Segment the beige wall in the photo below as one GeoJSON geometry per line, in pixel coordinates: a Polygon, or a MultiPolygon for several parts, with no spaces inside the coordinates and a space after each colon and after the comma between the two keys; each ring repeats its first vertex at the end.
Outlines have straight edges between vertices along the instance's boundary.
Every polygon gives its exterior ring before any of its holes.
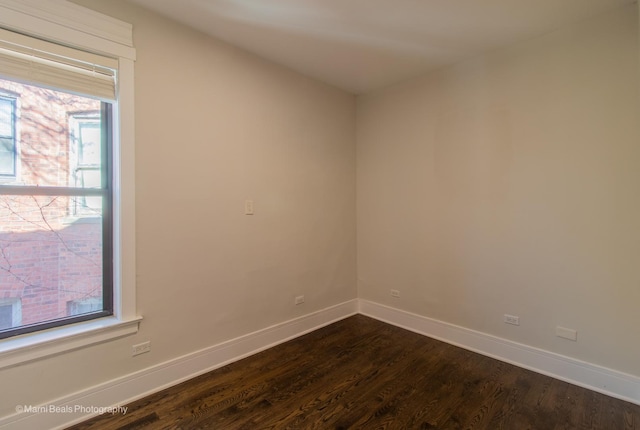
{"type": "Polygon", "coordinates": [[[136,49],[137,254],[138,308],[145,318],[137,335],[0,371],[2,385],[13,389],[0,393],[0,416],[12,413],[14,404],[38,404],[268,326],[356,297],[356,200],[358,204],[358,296],[640,376],[638,333],[640,293],[640,229],[640,171],[637,14],[632,7],[481,57],[358,99],[357,116],[354,97],[256,58],[120,0],[76,0],[80,3],[133,24],[136,49]],[[579,330],[577,344],[554,337],[556,324],[579,330]],[[149,340],[153,351],[131,359],[130,345],[149,340]],[[501,323],[504,312],[521,316],[519,328],[501,323]],[[256,215],[243,216],[244,199],[254,199],[256,215]],[[307,296],[304,306],[292,305],[298,294],[307,296]],[[391,299],[389,289],[400,289],[401,299],[391,299]],[[357,130],[357,199],[356,194],[356,126],[357,130]]]}
{"type": "Polygon", "coordinates": [[[640,297],[640,145],[637,4],[522,44],[485,55],[358,99],[357,129],[358,291],[359,297],[640,376],[640,345],[637,341],[640,297]],[[578,330],[578,343],[554,337],[556,325],[578,330]],[[520,327],[503,324],[504,313],[520,316],[520,327]],[[401,299],[390,298],[391,288],[400,290],[401,299]]]}
{"type": "Polygon", "coordinates": [[[15,404],[37,404],[215,344],[356,297],[355,208],[355,97],[237,50],[174,23],[120,1],[104,0],[81,3],[133,24],[138,58],[136,65],[137,280],[139,313],[145,317],[138,335],[0,371],[2,386],[11,388],[0,393],[0,415],[12,413],[15,404]],[[152,352],[131,358],[130,345],[150,339],[152,352]],[[244,199],[254,199],[255,216],[244,216],[244,199]],[[295,307],[294,296],[304,294],[307,302],[295,307]]]}

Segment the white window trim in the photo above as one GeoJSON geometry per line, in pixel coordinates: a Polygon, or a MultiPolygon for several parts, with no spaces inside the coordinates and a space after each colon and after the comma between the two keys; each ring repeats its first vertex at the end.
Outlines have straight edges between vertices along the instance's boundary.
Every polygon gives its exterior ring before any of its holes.
{"type": "Polygon", "coordinates": [[[136,333],[141,319],[136,313],[135,254],[135,181],[134,118],[134,71],[135,51],[133,44],[131,25],[64,0],[0,0],[0,27],[94,53],[109,56],[118,60],[118,104],[114,110],[115,126],[114,133],[114,159],[119,161],[114,165],[114,316],[60,327],[6,339],[0,341],[0,369],[136,333]]]}

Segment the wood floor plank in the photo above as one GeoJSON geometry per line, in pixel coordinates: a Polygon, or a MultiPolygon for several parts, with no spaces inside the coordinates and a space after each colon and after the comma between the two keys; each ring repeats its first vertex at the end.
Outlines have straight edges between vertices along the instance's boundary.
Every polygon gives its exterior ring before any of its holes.
{"type": "Polygon", "coordinates": [[[268,429],[435,429],[498,430],[603,429],[640,430],[640,406],[609,397],[395,327],[361,315],[356,315],[132,403],[126,415],[104,415],[74,426],[69,430],[174,430],[213,429],[217,430],[268,429]]]}

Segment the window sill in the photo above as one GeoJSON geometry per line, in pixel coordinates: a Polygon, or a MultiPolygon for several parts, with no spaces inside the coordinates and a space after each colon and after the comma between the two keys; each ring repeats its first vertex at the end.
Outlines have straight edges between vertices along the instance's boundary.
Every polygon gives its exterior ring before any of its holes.
{"type": "Polygon", "coordinates": [[[142,317],[135,317],[124,321],[111,317],[71,325],[7,339],[0,341],[0,369],[16,366],[34,360],[61,353],[70,351],[105,341],[137,333],[142,317]]]}

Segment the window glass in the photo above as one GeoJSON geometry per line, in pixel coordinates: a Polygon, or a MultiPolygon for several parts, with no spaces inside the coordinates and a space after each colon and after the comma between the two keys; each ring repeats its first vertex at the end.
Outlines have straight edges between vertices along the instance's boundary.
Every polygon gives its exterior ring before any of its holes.
{"type": "Polygon", "coordinates": [[[13,312],[12,305],[0,305],[0,329],[7,329],[12,327],[12,318],[13,320],[12,314],[13,312]]]}
{"type": "Polygon", "coordinates": [[[19,127],[11,127],[19,130],[20,152],[18,159],[21,174],[16,183],[0,185],[0,297],[21,302],[21,317],[19,323],[0,328],[0,338],[76,321],[80,317],[98,317],[112,314],[112,246],[110,205],[111,197],[110,174],[107,170],[110,146],[109,135],[110,122],[109,105],[99,100],[0,79],[0,88],[18,94],[20,101],[19,127]]]}
{"type": "Polygon", "coordinates": [[[9,137],[13,137],[13,100],[2,97],[0,97],[0,136],[9,137]]]}
{"type": "Polygon", "coordinates": [[[15,164],[16,150],[14,130],[15,128],[15,99],[10,98],[0,97],[0,175],[5,176],[15,176],[15,164]]]}

